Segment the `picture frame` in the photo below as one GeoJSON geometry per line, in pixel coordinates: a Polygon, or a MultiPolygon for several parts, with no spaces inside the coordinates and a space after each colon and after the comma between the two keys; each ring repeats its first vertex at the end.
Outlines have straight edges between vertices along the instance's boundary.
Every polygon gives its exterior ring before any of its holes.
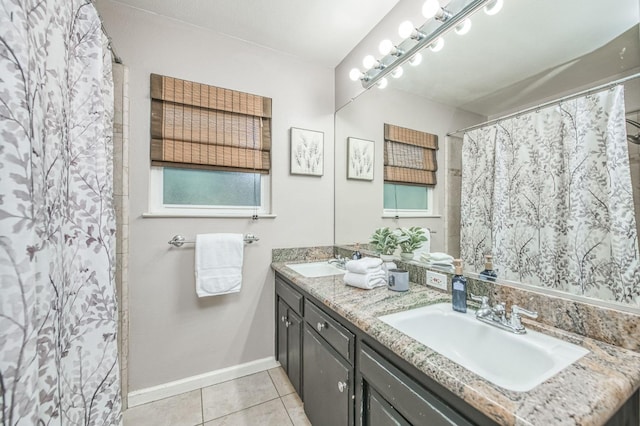
{"type": "Polygon", "coordinates": [[[290,173],[296,175],[322,176],[324,171],[324,132],[291,127],[290,132],[290,173]]]}
{"type": "Polygon", "coordinates": [[[375,142],[373,141],[352,137],[348,137],[347,144],[347,179],[373,181],[374,177],[375,153],[375,142]]]}

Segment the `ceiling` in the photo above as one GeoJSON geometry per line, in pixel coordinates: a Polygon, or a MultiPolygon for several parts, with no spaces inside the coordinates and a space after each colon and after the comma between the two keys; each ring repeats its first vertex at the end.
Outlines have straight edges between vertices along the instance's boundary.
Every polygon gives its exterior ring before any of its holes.
{"type": "Polygon", "coordinates": [[[400,0],[269,0],[115,0],[120,3],[182,21],[252,43],[286,53],[333,69],[400,0]]]}
{"type": "Polygon", "coordinates": [[[452,32],[445,36],[445,48],[436,54],[428,49],[423,50],[423,63],[417,67],[405,66],[405,76],[397,80],[391,79],[389,87],[411,92],[436,101],[489,116],[528,104],[534,104],[543,99],[627,72],[640,66],[640,37],[638,32],[639,0],[584,1],[580,0],[505,0],[503,10],[493,17],[481,12],[472,17],[472,29],[466,36],[460,36],[452,32]]]}

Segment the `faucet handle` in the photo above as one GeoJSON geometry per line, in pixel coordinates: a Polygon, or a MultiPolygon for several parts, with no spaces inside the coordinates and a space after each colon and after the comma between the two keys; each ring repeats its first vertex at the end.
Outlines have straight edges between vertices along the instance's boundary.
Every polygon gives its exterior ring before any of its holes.
{"type": "Polygon", "coordinates": [[[522,308],[517,305],[512,305],[511,309],[511,313],[513,317],[514,315],[518,316],[523,315],[534,319],[538,317],[538,313],[534,311],[532,311],[522,308]]]}
{"type": "Polygon", "coordinates": [[[534,311],[530,311],[520,307],[517,305],[512,305],[511,309],[511,313],[510,322],[511,326],[516,332],[520,333],[524,333],[525,329],[521,322],[521,315],[524,315],[530,318],[537,318],[538,313],[534,311]]]}
{"type": "Polygon", "coordinates": [[[472,300],[482,303],[480,309],[483,309],[490,308],[489,303],[488,304],[489,298],[486,296],[477,296],[471,293],[470,294],[472,300]]]}

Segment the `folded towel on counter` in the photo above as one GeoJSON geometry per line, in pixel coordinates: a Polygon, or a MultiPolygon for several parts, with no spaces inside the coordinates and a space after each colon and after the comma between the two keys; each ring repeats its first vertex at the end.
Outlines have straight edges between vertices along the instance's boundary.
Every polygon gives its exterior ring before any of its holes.
{"type": "Polygon", "coordinates": [[[351,260],[346,263],[346,270],[350,272],[364,274],[381,270],[382,260],[379,258],[369,257],[365,257],[357,260],[351,260]]]}
{"type": "Polygon", "coordinates": [[[428,262],[423,264],[425,265],[423,266],[430,268],[440,269],[448,272],[450,271],[454,271],[454,267],[452,263],[438,263],[428,262]]]}
{"type": "Polygon", "coordinates": [[[451,263],[451,265],[454,259],[452,255],[451,256],[445,253],[439,252],[434,252],[432,253],[422,253],[420,259],[425,262],[451,263]]]}
{"type": "Polygon", "coordinates": [[[386,275],[384,271],[379,272],[366,274],[361,274],[350,272],[346,272],[344,275],[344,280],[345,284],[364,289],[372,289],[377,287],[386,286],[386,275]]]}
{"type": "Polygon", "coordinates": [[[196,292],[199,297],[227,294],[241,291],[244,241],[242,234],[223,234],[200,234],[196,236],[195,259],[196,292]]]}

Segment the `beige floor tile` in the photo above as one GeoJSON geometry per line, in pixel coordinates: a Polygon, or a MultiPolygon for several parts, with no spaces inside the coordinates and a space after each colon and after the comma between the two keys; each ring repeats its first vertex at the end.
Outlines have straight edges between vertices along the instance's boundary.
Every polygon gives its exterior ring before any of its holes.
{"type": "Polygon", "coordinates": [[[282,401],[289,416],[292,421],[294,426],[311,426],[310,422],[305,414],[303,404],[296,392],[288,395],[281,398],[282,401]]]}
{"type": "Polygon", "coordinates": [[[265,371],[212,386],[202,389],[202,397],[204,412],[204,420],[206,421],[214,419],[278,398],[278,394],[274,385],[268,373],[265,371]]]}
{"type": "Polygon", "coordinates": [[[295,390],[282,367],[279,367],[268,370],[269,374],[274,383],[279,395],[282,396],[290,394],[296,391],[295,390]]]}
{"type": "Polygon", "coordinates": [[[146,404],[130,408],[124,412],[124,426],[193,426],[203,423],[200,390],[196,390],[172,397],[156,401],[146,404]]]}
{"type": "Polygon", "coordinates": [[[241,411],[240,411],[227,416],[210,421],[205,423],[205,426],[253,426],[257,425],[264,426],[292,426],[291,421],[283,404],[280,399],[276,399],[241,411]]]}

